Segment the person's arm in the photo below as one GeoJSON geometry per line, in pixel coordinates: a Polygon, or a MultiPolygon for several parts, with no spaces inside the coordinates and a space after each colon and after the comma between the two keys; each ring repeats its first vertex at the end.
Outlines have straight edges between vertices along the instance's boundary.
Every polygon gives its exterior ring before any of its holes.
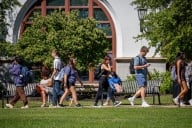
{"type": "Polygon", "coordinates": [[[83,85],[82,80],[81,82],[78,72],[77,74],[77,79],[81,85],[82,87],[83,85]]]}
{"type": "Polygon", "coordinates": [[[179,78],[181,78],[180,74],[181,66],[180,67],[181,63],[181,60],[178,60],[176,63],[177,67],[176,65],[177,73],[178,78],[177,76],[178,80],[179,85],[181,83],[181,79],[179,78]]]}
{"type": "Polygon", "coordinates": [[[58,72],[58,71],[55,67],[51,76],[51,79],[55,78],[54,77],[58,72]]]}
{"type": "Polygon", "coordinates": [[[141,58],[139,57],[135,57],[134,60],[134,69],[137,70],[149,67],[151,65],[149,63],[145,64],[144,65],[140,64],[141,58]]]}

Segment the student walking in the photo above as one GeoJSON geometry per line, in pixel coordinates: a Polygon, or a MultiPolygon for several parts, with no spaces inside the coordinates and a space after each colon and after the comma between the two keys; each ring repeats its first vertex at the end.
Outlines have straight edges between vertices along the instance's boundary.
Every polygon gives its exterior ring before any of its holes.
{"type": "Polygon", "coordinates": [[[78,71],[76,67],[77,60],[73,58],[71,58],[69,59],[69,63],[65,68],[64,78],[63,82],[64,80],[64,85],[65,91],[60,100],[59,105],[60,107],[64,107],[63,102],[64,102],[64,98],[65,100],[69,94],[72,94],[72,98],[74,102],[76,107],[81,107],[81,104],[78,102],[77,97],[75,85],[77,79],[81,85],[82,87],[83,85],[83,84],[80,79],[78,73],[78,71]]]}
{"type": "Polygon", "coordinates": [[[146,55],[149,51],[147,47],[146,46],[142,46],[140,50],[140,51],[139,55],[134,58],[134,65],[136,80],[138,84],[139,88],[139,90],[135,93],[133,97],[128,98],[128,100],[133,107],[134,105],[134,101],[136,97],[141,96],[142,102],[142,107],[147,107],[151,106],[145,101],[145,92],[147,85],[147,80],[148,70],[147,68],[151,65],[147,63],[146,55]]]}
{"type": "Polygon", "coordinates": [[[54,58],[53,67],[53,71],[51,77],[52,80],[53,78],[53,83],[52,98],[52,106],[49,107],[55,107],[57,106],[58,98],[58,97],[63,95],[64,91],[62,89],[62,82],[60,81],[59,74],[58,76],[60,69],[61,71],[62,65],[61,60],[60,60],[58,51],[55,49],[52,51],[52,57],[54,58]]]}
{"type": "Polygon", "coordinates": [[[13,62],[10,66],[9,68],[9,72],[13,75],[14,79],[14,83],[16,87],[15,95],[10,101],[7,105],[6,103],[6,107],[10,108],[14,108],[13,107],[17,102],[20,98],[23,102],[24,106],[20,108],[29,108],[28,103],[27,97],[26,97],[25,93],[24,88],[26,85],[22,79],[21,73],[22,69],[22,59],[19,57],[15,57],[14,61],[13,62]]]}
{"type": "Polygon", "coordinates": [[[185,95],[188,91],[187,83],[186,80],[185,73],[186,65],[187,65],[184,60],[185,56],[185,53],[184,52],[180,52],[177,54],[175,66],[176,67],[177,81],[181,88],[181,90],[179,94],[176,98],[173,99],[173,101],[176,105],[185,106],[184,102],[183,101],[185,95]],[[180,104],[179,102],[180,99],[180,104]]]}

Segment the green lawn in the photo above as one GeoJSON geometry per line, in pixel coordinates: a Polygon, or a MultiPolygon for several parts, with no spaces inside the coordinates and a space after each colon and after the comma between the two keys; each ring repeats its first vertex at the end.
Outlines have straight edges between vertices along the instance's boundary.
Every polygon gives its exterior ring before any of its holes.
{"type": "MultiPolygon", "coordinates": [[[[30,101],[30,109],[20,109],[22,103],[20,101],[16,106],[16,108],[12,109],[0,109],[0,127],[3,128],[63,128],[192,128],[192,107],[186,107],[182,108],[174,107],[172,105],[170,96],[162,96],[161,99],[163,105],[156,105],[149,108],[142,108],[137,105],[137,107],[132,107],[128,104],[127,100],[122,100],[124,104],[120,107],[116,108],[112,107],[96,108],[86,106],[90,106],[94,103],[91,101],[79,101],[86,107],[82,108],[73,108],[75,107],[67,108],[43,108],[45,109],[40,108],[40,101],[30,101]]],[[[136,103],[140,104],[140,100],[138,98],[136,103]]],[[[151,103],[151,96],[147,100],[151,103]]]]}

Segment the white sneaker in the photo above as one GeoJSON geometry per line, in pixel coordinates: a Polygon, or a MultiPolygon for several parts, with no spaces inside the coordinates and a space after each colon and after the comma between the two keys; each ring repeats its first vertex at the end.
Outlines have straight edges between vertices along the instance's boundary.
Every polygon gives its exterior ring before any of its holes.
{"type": "Polygon", "coordinates": [[[120,101],[115,101],[114,104],[115,107],[119,107],[117,106],[121,105],[122,102],[120,101]]]}
{"type": "Polygon", "coordinates": [[[180,106],[182,107],[183,105],[183,107],[187,105],[182,102],[180,102],[180,106]]]}
{"type": "Polygon", "coordinates": [[[189,102],[190,106],[192,106],[192,99],[190,99],[189,102]]]}
{"type": "Polygon", "coordinates": [[[55,106],[51,104],[50,103],[49,108],[57,108],[57,106],[55,106]]]}
{"type": "Polygon", "coordinates": [[[106,102],[102,105],[104,106],[108,106],[109,104],[109,102],[106,102]]]}
{"type": "Polygon", "coordinates": [[[27,105],[24,106],[20,108],[22,109],[26,109],[30,107],[27,105]]]}
{"type": "Polygon", "coordinates": [[[46,106],[46,104],[44,102],[41,106],[41,108],[47,107],[46,106]]]}
{"type": "Polygon", "coordinates": [[[142,103],[142,107],[150,107],[150,105],[146,102],[145,101],[142,103]]]}
{"type": "Polygon", "coordinates": [[[131,106],[134,106],[134,101],[132,97],[128,98],[129,103],[130,101],[131,106]]]}
{"type": "Polygon", "coordinates": [[[178,99],[176,98],[174,98],[173,101],[175,105],[178,105],[179,103],[178,99]]]}
{"type": "Polygon", "coordinates": [[[6,107],[9,108],[13,108],[13,105],[9,104],[6,104],[6,107]]]}

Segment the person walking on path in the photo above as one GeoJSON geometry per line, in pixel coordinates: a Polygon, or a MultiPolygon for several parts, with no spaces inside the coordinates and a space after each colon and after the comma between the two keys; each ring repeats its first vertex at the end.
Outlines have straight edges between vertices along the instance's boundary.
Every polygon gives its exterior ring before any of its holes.
{"type": "Polygon", "coordinates": [[[78,73],[78,71],[76,67],[77,60],[73,58],[70,58],[69,61],[69,63],[65,68],[64,80],[62,81],[64,81],[64,85],[65,91],[61,98],[60,97],[59,107],[64,107],[63,102],[64,102],[64,98],[65,100],[69,94],[72,94],[72,98],[74,102],[76,107],[81,107],[81,104],[78,102],[77,97],[75,85],[77,79],[81,85],[82,87],[83,85],[83,84],[80,79],[78,73]]]}
{"type": "Polygon", "coordinates": [[[24,87],[26,86],[24,82],[23,82],[21,77],[22,63],[22,59],[19,57],[15,57],[14,61],[13,62],[10,66],[9,68],[9,72],[13,75],[14,79],[14,83],[16,87],[15,95],[10,101],[7,105],[6,103],[6,107],[10,108],[14,108],[13,107],[17,102],[20,98],[23,102],[24,106],[20,108],[29,108],[28,103],[28,102],[27,98],[25,94],[24,87]]]}
{"type": "Polygon", "coordinates": [[[128,100],[133,107],[134,105],[134,101],[136,97],[141,96],[142,101],[142,105],[140,106],[144,107],[148,107],[150,106],[145,100],[145,92],[147,85],[147,76],[149,73],[148,74],[148,69],[147,69],[150,65],[151,64],[147,63],[146,55],[149,51],[149,50],[146,46],[142,46],[140,50],[140,51],[139,55],[134,58],[134,65],[136,80],[138,84],[139,88],[139,90],[135,93],[133,97],[128,98],[128,100]]]}
{"type": "Polygon", "coordinates": [[[176,98],[173,99],[173,101],[176,105],[185,106],[184,102],[183,101],[185,95],[188,91],[187,83],[186,80],[185,73],[186,65],[187,65],[184,60],[185,56],[185,53],[184,52],[180,52],[177,54],[176,63],[176,67],[177,81],[181,88],[181,90],[179,94],[176,98]]]}
{"type": "Polygon", "coordinates": [[[58,76],[60,69],[61,71],[62,65],[61,61],[60,59],[58,51],[55,49],[52,51],[52,57],[54,58],[53,67],[53,72],[51,76],[51,79],[53,79],[53,83],[52,98],[52,106],[49,107],[57,107],[58,97],[63,95],[64,93],[64,91],[62,89],[62,81],[61,83],[59,76],[58,76]]]}

